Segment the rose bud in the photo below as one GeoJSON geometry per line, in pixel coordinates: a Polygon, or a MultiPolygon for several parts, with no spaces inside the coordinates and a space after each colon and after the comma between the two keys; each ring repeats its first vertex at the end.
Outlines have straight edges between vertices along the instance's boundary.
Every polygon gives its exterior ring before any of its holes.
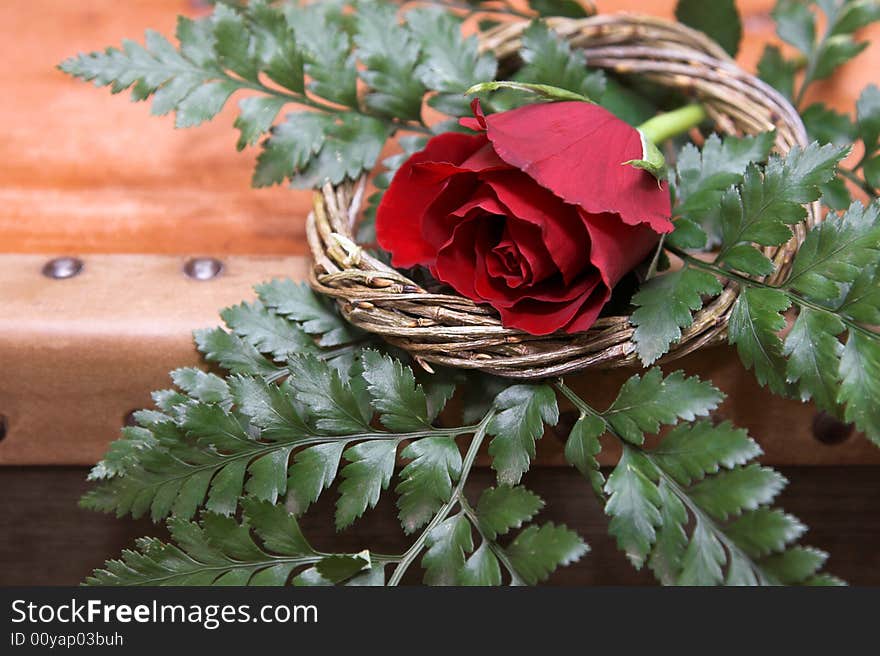
{"type": "Polygon", "coordinates": [[[590,329],[620,279],[642,261],[657,245],[660,235],[672,231],[670,197],[666,184],[631,163],[644,157],[641,133],[598,105],[582,102],[540,103],[484,116],[477,101],[473,103],[475,118],[461,119],[475,134],[445,133],[432,138],[423,150],[412,155],[398,170],[378,209],[376,224],[378,243],[391,254],[394,267],[426,266],[435,278],[451,286],[459,294],[497,309],[504,326],[541,336],[560,330],[571,333],[590,329]]]}

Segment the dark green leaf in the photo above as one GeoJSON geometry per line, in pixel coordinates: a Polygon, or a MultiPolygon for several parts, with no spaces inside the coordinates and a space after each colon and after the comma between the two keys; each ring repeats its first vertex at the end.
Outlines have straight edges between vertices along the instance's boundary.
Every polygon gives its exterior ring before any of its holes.
{"type": "Polygon", "coordinates": [[[841,177],[837,177],[821,186],[822,194],[822,203],[832,210],[839,211],[847,209],[852,202],[852,198],[845,180],[841,177]]]}
{"type": "Polygon", "coordinates": [[[695,423],[679,425],[664,437],[660,444],[650,452],[654,463],[681,485],[686,485],[707,475],[716,473],[721,468],[731,469],[761,455],[762,451],[756,442],[750,438],[745,430],[736,428],[726,421],[715,426],[707,420],[695,423]]]}
{"type": "Polygon", "coordinates": [[[429,89],[440,92],[439,96],[431,99],[431,105],[454,115],[464,115],[469,113],[469,100],[461,94],[475,84],[494,79],[497,65],[491,53],[479,54],[476,37],[466,37],[462,35],[460,20],[441,7],[419,7],[406,12],[405,21],[421,46],[421,58],[415,72],[420,81],[429,89]]]}
{"type": "Polygon", "coordinates": [[[634,444],[642,444],[645,433],[656,433],[663,424],[674,424],[680,419],[691,421],[700,416],[704,416],[717,407],[725,396],[710,384],[702,381],[697,377],[686,378],[682,371],[677,371],[664,378],[659,368],[653,368],[645,373],[643,377],[635,375],[626,381],[614,402],[603,415],[605,419],[623,439],[634,444]]]}
{"type": "Polygon", "coordinates": [[[566,459],[580,471],[590,481],[594,491],[602,499],[604,495],[603,490],[605,479],[599,468],[599,463],[596,457],[601,452],[601,446],[599,439],[607,430],[606,424],[601,418],[591,415],[581,415],[573,427],[567,439],[564,452],[566,459]]]}
{"type": "Polygon", "coordinates": [[[875,189],[880,190],[880,156],[875,156],[866,160],[862,169],[865,180],[869,185],[875,189]]]}
{"type": "Polygon", "coordinates": [[[792,301],[781,291],[772,289],[748,287],[742,290],[733,308],[728,325],[728,334],[729,342],[736,345],[741,360],[747,368],[754,368],[756,377],[762,386],[768,385],[773,392],[783,394],[788,391],[784,375],[785,363],[783,356],[783,345],[778,334],[785,326],[785,321],[781,313],[790,307],[792,301]]]}
{"type": "Polygon", "coordinates": [[[313,340],[295,324],[265,308],[261,303],[255,302],[229,307],[221,311],[221,316],[228,327],[236,334],[246,340],[261,352],[269,354],[278,360],[286,360],[291,354],[312,352],[317,354],[318,350],[313,340]]]}
{"type": "Polygon", "coordinates": [[[279,112],[286,102],[284,98],[256,96],[243,99],[239,103],[240,113],[233,126],[240,130],[241,134],[237,143],[237,149],[241,150],[247,146],[255,144],[265,132],[269,131],[279,112]]]}
{"type": "Polygon", "coordinates": [[[656,529],[661,525],[662,519],[659,508],[661,499],[657,486],[651,479],[654,473],[652,467],[639,452],[625,445],[621,459],[608,478],[604,491],[609,495],[604,512],[611,517],[608,530],[616,538],[619,548],[623,550],[634,567],[640,569],[651,550],[656,538],[656,529]]]}
{"type": "Polygon", "coordinates": [[[779,0],[773,11],[773,16],[776,21],[778,35],[784,41],[792,45],[804,54],[811,53],[815,40],[815,18],[806,3],[795,0],[779,0]]]}
{"type": "Polygon", "coordinates": [[[863,269],[868,266],[872,267],[880,263],[880,205],[875,203],[866,207],[856,201],[842,217],[832,215],[809,232],[794,261],[791,274],[785,284],[807,298],[818,301],[829,301],[838,299],[842,293],[840,283],[852,283],[863,269]]]}
{"type": "Polygon", "coordinates": [[[839,413],[836,398],[838,391],[838,369],[843,346],[836,337],[845,330],[844,324],[833,314],[802,308],[798,317],[785,340],[784,353],[788,358],[786,373],[788,382],[797,384],[801,400],[805,402],[813,399],[817,406],[833,414],[839,413]]]}
{"type": "Polygon", "coordinates": [[[709,476],[692,487],[688,493],[701,508],[717,519],[727,520],[730,515],[738,515],[744,510],[754,510],[760,506],[768,504],[776,497],[786,484],[786,479],[773,470],[756,464],[743,467],[738,467],[709,476]]]}
{"type": "Polygon", "coordinates": [[[761,567],[783,585],[795,585],[803,583],[817,572],[823,565],[828,558],[828,554],[820,550],[810,547],[802,547],[798,546],[787,550],[783,553],[770,556],[762,561],[761,567]]]}
{"type": "Polygon", "coordinates": [[[534,11],[543,16],[559,16],[571,18],[581,18],[589,16],[591,14],[584,5],[576,0],[529,0],[528,4],[534,11]]]}
{"type": "Polygon", "coordinates": [[[497,471],[499,484],[515,485],[519,482],[523,473],[528,470],[531,459],[535,454],[535,443],[544,433],[544,423],[552,426],[558,422],[558,409],[553,389],[545,385],[514,385],[506,389],[497,396],[494,402],[494,406],[497,412],[488,425],[487,432],[494,436],[489,446],[489,453],[492,458],[492,468],[497,471]]]}
{"type": "Polygon", "coordinates": [[[406,120],[419,120],[422,101],[425,89],[414,72],[419,61],[420,47],[408,30],[399,25],[396,7],[391,3],[361,3],[358,7],[357,32],[354,38],[359,59],[365,64],[365,69],[360,72],[360,76],[369,86],[371,90],[364,99],[368,108],[391,117],[406,120]]]}
{"type": "Polygon", "coordinates": [[[711,586],[720,584],[723,579],[722,567],[726,561],[726,554],[724,548],[715,533],[699,515],[681,562],[681,570],[677,584],[687,586],[711,586]]]}
{"type": "Polygon", "coordinates": [[[740,190],[730,189],[721,198],[722,249],[717,261],[724,261],[727,251],[737,244],[753,242],[762,245],[779,245],[788,240],[792,234],[786,225],[800,221],[806,214],[802,204],[817,200],[821,194],[820,186],[833,178],[837,164],[846,153],[846,149],[828,144],[821,146],[815,143],[802,149],[796,146],[783,158],[772,156],[762,175],[757,165],[749,165],[740,190]]]}
{"type": "Polygon", "coordinates": [[[734,0],[718,0],[708,3],[703,0],[678,0],[675,15],[678,21],[703,32],[717,42],[732,56],[736,56],[742,35],[742,24],[734,0]]]}
{"type": "Polygon", "coordinates": [[[277,279],[270,282],[257,285],[255,289],[262,302],[279,314],[300,324],[303,330],[312,336],[320,336],[319,345],[325,347],[337,346],[349,343],[359,338],[361,334],[357,329],[343,319],[334,308],[329,305],[326,299],[318,296],[305,283],[296,283],[289,279],[277,279]]]}
{"type": "Polygon", "coordinates": [[[342,441],[320,444],[298,451],[294,457],[294,462],[289,468],[287,485],[288,489],[287,506],[296,515],[300,515],[305,512],[312,503],[317,500],[323,490],[329,487],[336,477],[341,456],[347,442],[342,441]]]}
{"type": "Polygon", "coordinates": [[[370,567],[369,551],[354,555],[333,555],[327,556],[318,562],[316,568],[323,578],[335,584],[348,580],[365,569],[370,567]]]}
{"type": "Polygon", "coordinates": [[[304,418],[305,410],[296,404],[288,382],[280,384],[268,383],[261,379],[244,376],[232,376],[229,381],[232,397],[238,410],[249,417],[252,423],[261,429],[260,437],[265,440],[276,441],[302,438],[310,433],[304,418]]]}
{"type": "Polygon", "coordinates": [[[880,135],[880,88],[872,84],[865,88],[862,92],[857,102],[857,116],[858,132],[859,136],[869,148],[877,144],[878,138],[880,135]]]}
{"type": "Polygon", "coordinates": [[[859,274],[851,285],[847,285],[847,290],[838,308],[838,312],[843,315],[854,319],[865,324],[880,325],[880,280],[877,269],[873,267],[866,267],[859,274]]]}
{"type": "Polygon", "coordinates": [[[191,397],[202,402],[219,404],[228,407],[231,402],[229,385],[221,378],[213,374],[205,372],[195,368],[181,368],[172,371],[170,375],[174,383],[191,397]]]}
{"type": "Polygon", "coordinates": [[[546,579],[557,567],[566,565],[578,560],[590,550],[587,544],[574,532],[561,525],[548,523],[540,526],[531,526],[522,531],[507,548],[507,553],[514,568],[520,577],[526,584],[533,585],[546,579]]]}
{"type": "Polygon", "coordinates": [[[477,550],[469,557],[460,573],[458,584],[468,586],[499,586],[502,582],[500,567],[497,559],[486,542],[483,542],[477,550]]]}
{"type": "Polygon", "coordinates": [[[249,16],[254,37],[253,45],[261,67],[268,77],[283,87],[298,93],[305,92],[304,65],[302,54],[297,47],[295,35],[281,12],[265,3],[251,3],[249,16]]]}
{"type": "Polygon", "coordinates": [[[332,102],[353,108],[357,106],[357,70],[349,36],[340,26],[332,13],[333,9],[330,3],[322,2],[304,6],[292,3],[286,4],[284,9],[288,22],[294,31],[296,42],[300,47],[304,57],[306,74],[310,80],[308,87],[311,92],[332,102]]]}
{"type": "Polygon", "coordinates": [[[774,142],[775,133],[771,131],[748,137],[726,136],[723,140],[713,133],[699,151],[693,144],[686,144],[681,150],[676,162],[675,190],[679,205],[676,209],[677,213],[688,218],[697,219],[710,210],[717,207],[722,194],[730,185],[740,183],[749,163],[766,161],[774,142]]]}
{"type": "Polygon", "coordinates": [[[260,187],[279,184],[303,170],[324,145],[325,133],[332,122],[332,117],[314,112],[299,112],[286,115],[284,121],[275,127],[270,138],[264,142],[262,151],[258,157],[252,181],[253,186],[260,187]]]}
{"type": "Polygon", "coordinates": [[[812,78],[818,80],[829,78],[837,68],[855,57],[868,47],[868,42],[855,42],[850,35],[837,34],[825,39],[816,53],[816,61],[812,78]]]}
{"type": "Polygon", "coordinates": [[[425,570],[424,581],[429,585],[454,585],[459,582],[463,574],[466,556],[473,548],[473,543],[470,523],[462,513],[443,520],[428,533],[426,540],[427,551],[422,560],[422,566],[425,570]]]}
{"type": "Polygon", "coordinates": [[[661,522],[656,534],[656,543],[650,556],[648,564],[660,582],[664,585],[673,585],[678,581],[682,566],[682,562],[688,543],[688,537],[684,529],[688,519],[686,510],[680,499],[676,496],[665,479],[661,479],[659,486],[661,522]]]}
{"type": "Polygon", "coordinates": [[[340,496],[336,506],[336,526],[338,530],[345,528],[364,513],[367,507],[375,507],[382,490],[388,488],[394,470],[397,448],[396,439],[365,441],[346,450],[344,456],[351,463],[344,467],[341,473],[343,480],[339,487],[340,496]]]}
{"type": "Polygon", "coordinates": [[[363,173],[372,170],[388,135],[388,126],[378,119],[358,113],[338,113],[331,122],[325,126],[324,143],[316,157],[292,178],[292,186],[299,188],[316,188],[326,183],[337,184],[346,179],[355,179],[363,173]]]}
{"type": "Polygon", "coordinates": [[[216,362],[232,373],[238,373],[262,376],[272,379],[277,377],[284,371],[263,356],[251,345],[235,335],[216,327],[216,329],[203,329],[194,331],[194,336],[198,349],[208,361],[216,362]]]}
{"type": "Polygon", "coordinates": [[[772,86],[789,99],[793,98],[794,77],[798,67],[796,62],[784,58],[779,48],[774,45],[767,45],[764,50],[761,58],[757,66],[757,71],[760,78],[772,86]]]}
{"type": "Polygon", "coordinates": [[[319,429],[340,435],[349,433],[370,432],[371,412],[365,410],[349,381],[341,378],[339,372],[326,363],[310,355],[292,357],[289,362],[293,391],[296,397],[310,412],[317,419],[316,424],[319,429]]]}
{"type": "Polygon", "coordinates": [[[219,62],[223,68],[227,68],[246,80],[253,82],[258,82],[258,61],[254,56],[251,47],[251,35],[242,15],[224,4],[217,4],[213,16],[213,21],[215,44],[215,50],[219,62]]]}
{"type": "Polygon", "coordinates": [[[605,85],[605,77],[601,71],[592,71],[587,67],[586,60],[581,50],[573,50],[566,40],[562,39],[542,21],[533,21],[522,35],[522,46],[519,53],[526,65],[517,72],[515,80],[546,85],[567,90],[595,100],[603,96],[605,85]]]}
{"type": "Polygon", "coordinates": [[[411,460],[400,473],[401,481],[397,487],[398,496],[399,517],[406,533],[411,533],[427,523],[441,506],[450,500],[454,483],[458,481],[461,471],[462,461],[461,454],[453,438],[445,436],[423,438],[412,442],[402,451],[401,456],[411,460]]]}
{"type": "Polygon", "coordinates": [[[745,513],[738,519],[727,527],[727,533],[732,540],[749,555],[754,558],[760,558],[775,552],[781,552],[787,544],[799,538],[806,530],[798,519],[777,509],[760,508],[745,513]]]}
{"type": "Polygon", "coordinates": [[[840,372],[841,383],[837,401],[846,404],[845,421],[852,422],[876,444],[880,445],[880,405],[877,401],[880,397],[880,343],[877,338],[872,338],[856,331],[850,331],[840,363],[840,372]]]}
{"type": "Polygon", "coordinates": [[[849,116],[834,111],[822,103],[814,103],[801,113],[810,138],[816,140],[821,144],[829,143],[840,146],[849,146],[855,137],[856,127],[849,116]]]}
{"type": "Polygon", "coordinates": [[[482,493],[476,508],[476,512],[481,530],[488,539],[495,540],[499,535],[503,535],[513,528],[518,528],[530,520],[544,505],[543,499],[522,486],[512,486],[502,485],[495,488],[487,488],[482,493]]]}
{"type": "Polygon", "coordinates": [[[392,431],[402,432],[423,430],[430,427],[426,396],[420,385],[417,385],[411,369],[403,365],[397,360],[373,350],[365,350],[362,355],[363,375],[368,384],[368,388],[372,397],[372,405],[379,413],[382,424],[392,431]]]}
{"type": "Polygon", "coordinates": [[[296,522],[282,507],[249,500],[244,503],[243,522],[207,513],[199,524],[175,518],[168,521],[168,527],[175,544],[152,538],[142,538],[137,541],[137,550],[124,550],[121,560],[111,560],[86,580],[88,585],[170,585],[174,586],[195,585],[282,585],[287,582],[292,571],[320,560],[302,535],[296,522]],[[259,547],[250,534],[252,528],[263,545],[259,547]]]}

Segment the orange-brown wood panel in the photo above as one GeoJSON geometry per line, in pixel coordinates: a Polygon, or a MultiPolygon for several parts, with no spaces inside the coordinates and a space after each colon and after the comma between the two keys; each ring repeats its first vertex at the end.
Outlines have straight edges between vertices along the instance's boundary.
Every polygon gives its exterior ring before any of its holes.
{"type": "MultiPolygon", "coordinates": [[[[4,125],[0,153],[0,252],[306,254],[303,225],[309,194],[280,188],[254,190],[248,186],[256,150],[236,153],[232,125],[236,110],[234,100],[214,122],[183,132],[173,130],[173,117],[151,117],[147,103],[130,103],[127,93],[116,96],[67,77],[54,68],[64,57],[118,43],[124,38],[142,39],[145,28],[172,33],[177,13],[193,15],[205,12],[204,4],[195,0],[7,0],[0,4],[0,40],[4,62],[0,75],[5,100],[0,105],[0,124],[4,125]]],[[[832,82],[819,84],[811,94],[842,110],[849,110],[862,86],[875,80],[880,63],[880,45],[872,43],[867,52],[845,67],[832,82]]],[[[766,41],[773,38],[772,0],[741,0],[746,36],[739,61],[752,70],[766,41]]],[[[627,10],[672,17],[675,0],[598,0],[600,11],[627,10]]],[[[877,41],[880,29],[864,33],[864,38],[877,41]]]]}
{"type": "MultiPolygon", "coordinates": [[[[218,325],[217,308],[253,298],[252,285],[282,275],[302,280],[309,265],[307,257],[225,256],[225,268],[219,277],[199,283],[182,275],[183,257],[151,255],[92,255],[83,257],[85,268],[77,277],[54,281],[39,273],[46,258],[32,255],[0,256],[0,279],[11,283],[0,288],[0,413],[6,420],[6,436],[0,443],[0,465],[87,464],[99,460],[130,410],[150,405],[149,391],[169,387],[168,370],[201,364],[192,344],[191,329],[218,325]]],[[[679,368],[712,381],[729,396],[713,417],[747,428],[762,445],[767,463],[789,465],[880,464],[880,450],[854,431],[833,444],[816,441],[813,424],[816,412],[812,406],[769,395],[742,366],[732,348],[708,348],[666,366],[667,373],[679,368]]],[[[571,377],[569,382],[590,402],[605,408],[632,370],[594,371],[571,377]]],[[[562,442],[573,419],[570,412],[540,443],[538,462],[563,465],[562,442]]],[[[617,461],[616,444],[609,442],[601,460],[606,465],[617,461]]]]}

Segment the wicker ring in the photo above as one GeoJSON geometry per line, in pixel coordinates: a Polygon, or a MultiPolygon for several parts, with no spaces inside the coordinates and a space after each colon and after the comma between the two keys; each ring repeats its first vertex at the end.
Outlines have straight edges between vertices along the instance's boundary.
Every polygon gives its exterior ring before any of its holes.
{"type": "MultiPolygon", "coordinates": [[[[368,254],[354,242],[353,229],[362,203],[366,179],[323,188],[314,196],[314,209],[307,221],[307,235],[314,261],[309,282],[316,291],[335,299],[345,317],[353,324],[407,351],[430,372],[429,363],[483,371],[508,378],[539,379],[585,369],[630,366],[638,363],[632,338],[634,330],[627,316],[602,317],[585,333],[536,336],[502,326],[496,311],[455,294],[431,292],[368,254]]],[[[681,90],[701,101],[720,132],[747,135],[776,128],[776,152],[784,153],[796,145],[807,145],[806,133],[797,112],[779,93],[735,64],[719,46],[701,33],[674,22],[640,15],[618,14],[579,19],[549,19],[549,24],[575,47],[583,48],[590,66],[625,74],[636,74],[681,90]]],[[[668,361],[725,339],[728,319],[739,289],[732,281],[724,281],[722,294],[706,300],[693,321],[661,361],[668,361]]],[[[481,35],[481,49],[494,51],[502,70],[516,69],[521,35],[527,25],[526,21],[501,25],[481,35]]],[[[772,284],[785,276],[807,230],[822,219],[816,202],[808,206],[806,219],[794,228],[794,237],[784,246],[764,249],[777,268],[766,280],[772,284]]]]}

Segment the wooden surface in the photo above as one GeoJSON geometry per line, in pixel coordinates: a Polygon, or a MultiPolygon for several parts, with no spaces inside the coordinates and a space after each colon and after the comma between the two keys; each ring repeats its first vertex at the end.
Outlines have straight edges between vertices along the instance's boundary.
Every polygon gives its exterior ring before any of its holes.
{"type": "Polygon", "coordinates": [[[192,342],[192,330],[219,325],[218,309],[253,297],[252,285],[278,277],[303,278],[309,262],[303,257],[228,256],[223,259],[224,269],[218,278],[198,282],[183,275],[184,256],[99,255],[83,256],[85,267],[78,276],[64,280],[51,280],[40,273],[47,256],[0,255],[0,344],[0,414],[6,415],[7,435],[0,443],[0,464],[89,464],[100,458],[109,442],[118,436],[124,417],[132,410],[150,405],[150,391],[169,387],[168,371],[178,367],[202,365],[192,342]]]}
{"type": "MultiPolygon", "coordinates": [[[[78,509],[75,502],[86,488],[84,468],[0,468],[0,536],[0,585],[76,585],[94,568],[133,544],[134,538],[146,535],[165,536],[164,529],[144,521],[123,520],[78,509]]],[[[792,481],[779,499],[782,506],[802,519],[810,528],[804,542],[830,552],[828,570],[853,584],[880,585],[880,553],[875,546],[880,525],[880,468],[876,467],[787,468],[783,473],[792,481]]],[[[572,469],[538,469],[526,475],[526,484],[544,497],[548,508],[538,516],[539,521],[565,522],[589,542],[592,551],[576,565],[559,570],[549,582],[556,585],[605,585],[654,584],[649,571],[635,572],[607,534],[607,519],[583,480],[572,469]]],[[[377,507],[345,532],[336,536],[331,525],[333,497],[331,490],[303,519],[304,532],[317,548],[325,550],[358,550],[368,547],[383,553],[401,552],[409,544],[401,533],[391,495],[385,494],[377,507]]],[[[471,496],[493,481],[492,471],[480,469],[472,474],[471,496]]],[[[421,570],[414,564],[409,580],[417,582],[421,570]]]]}
{"type": "MultiPolygon", "coordinates": [[[[151,117],[147,103],[130,103],[127,92],[116,96],[68,77],[54,68],[61,60],[76,53],[97,50],[126,38],[141,40],[147,27],[171,35],[178,12],[196,16],[207,10],[198,0],[10,0],[0,3],[0,43],[4,43],[0,82],[5,93],[0,112],[5,137],[0,142],[0,252],[43,253],[306,254],[303,226],[309,194],[280,188],[251,190],[249,182],[256,150],[235,152],[235,97],[213,122],[187,131],[174,131],[172,117],[151,117]]],[[[814,94],[839,109],[849,111],[861,87],[876,80],[880,58],[879,27],[863,35],[875,41],[870,48],[842,70],[833,82],[817,85],[814,94]]],[[[768,13],[774,0],[744,0],[739,3],[744,16],[746,37],[739,60],[751,71],[774,28],[768,13]]],[[[675,0],[598,0],[600,11],[628,10],[671,17],[675,0]]]]}
{"type": "MultiPolygon", "coordinates": [[[[191,330],[219,325],[218,309],[253,297],[252,285],[282,275],[302,280],[309,264],[306,257],[223,257],[225,267],[220,277],[199,283],[182,275],[184,257],[149,255],[83,255],[84,272],[68,280],[51,280],[40,273],[46,257],[27,255],[0,255],[0,280],[7,282],[0,289],[0,364],[0,413],[6,417],[6,436],[0,443],[0,464],[92,464],[102,456],[108,443],[117,437],[124,417],[132,410],[150,405],[150,391],[169,387],[168,370],[201,364],[192,344],[191,330]]],[[[856,432],[833,445],[816,440],[814,407],[774,396],[759,387],[752,373],[744,368],[732,349],[721,347],[701,351],[666,366],[667,373],[679,368],[712,381],[729,396],[712,418],[729,420],[748,429],[765,450],[764,462],[790,465],[880,463],[880,451],[856,432]]],[[[607,407],[631,370],[614,370],[569,377],[569,382],[596,407],[607,407]]],[[[546,464],[563,464],[561,441],[543,440],[539,460],[546,464]]],[[[604,463],[616,462],[615,444],[609,444],[604,463]]],[[[553,434],[567,436],[567,414],[553,434]]]]}

